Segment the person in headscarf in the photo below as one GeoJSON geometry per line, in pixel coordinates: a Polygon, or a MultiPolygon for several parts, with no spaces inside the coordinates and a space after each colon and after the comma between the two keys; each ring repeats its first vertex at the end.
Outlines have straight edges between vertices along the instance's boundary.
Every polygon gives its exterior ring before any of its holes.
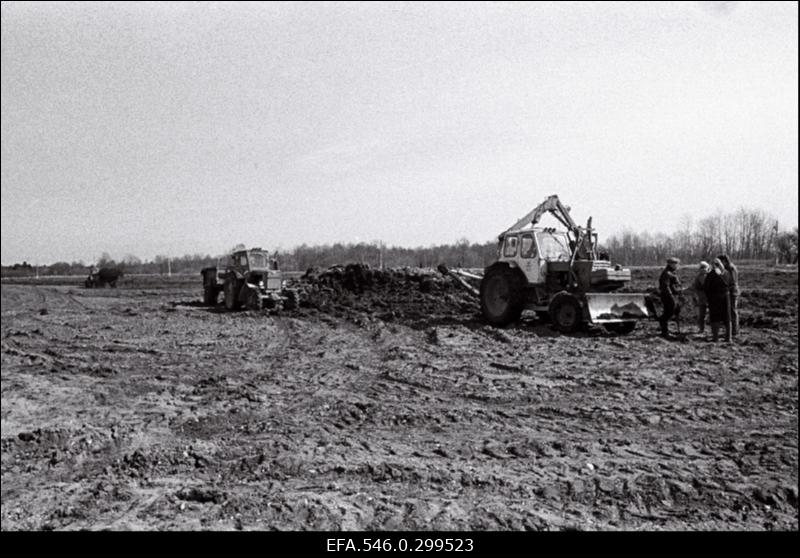
{"type": "Polygon", "coordinates": [[[704,284],[706,277],[712,267],[705,261],[701,261],[699,267],[692,284],[693,297],[697,309],[698,327],[699,334],[705,332],[705,324],[707,312],[707,298],[704,289],[704,284]]]}
{"type": "Polygon", "coordinates": [[[707,275],[704,284],[704,291],[707,298],[709,317],[713,343],[719,341],[720,328],[724,326],[725,332],[725,342],[731,342],[731,326],[729,284],[730,278],[720,258],[715,258],[712,263],[712,269],[707,275]]]}

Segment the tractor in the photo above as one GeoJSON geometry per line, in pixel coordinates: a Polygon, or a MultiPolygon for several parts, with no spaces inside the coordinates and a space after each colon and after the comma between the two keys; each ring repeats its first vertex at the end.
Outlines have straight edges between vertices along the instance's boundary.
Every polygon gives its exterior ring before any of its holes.
{"type": "Polygon", "coordinates": [[[579,227],[556,195],[552,195],[498,236],[498,259],[486,268],[482,277],[438,266],[441,272],[452,277],[479,299],[483,317],[491,325],[504,326],[519,319],[524,310],[534,311],[540,318],[549,319],[557,330],[564,333],[574,332],[587,323],[601,324],[610,332],[626,334],[634,330],[638,320],[651,318],[646,295],[616,292],[631,281],[631,271],[610,263],[608,256],[597,252],[597,235],[592,228],[590,216],[586,227],[579,227]],[[550,212],[567,231],[535,226],[546,212],[550,212]],[[463,277],[480,280],[480,289],[473,288],[463,277]]]}
{"type": "Polygon", "coordinates": [[[116,288],[118,280],[122,278],[124,272],[120,269],[105,267],[98,269],[93,267],[84,282],[84,286],[87,288],[95,288],[104,287],[107,285],[112,288],[116,288]]]}
{"type": "Polygon", "coordinates": [[[216,306],[220,293],[223,293],[224,304],[227,310],[237,310],[243,307],[250,309],[258,309],[282,307],[292,307],[296,299],[293,292],[284,289],[284,281],[276,258],[260,248],[254,248],[247,250],[239,250],[220,260],[217,266],[207,267],[200,272],[203,278],[203,302],[209,306],[216,306]]]}

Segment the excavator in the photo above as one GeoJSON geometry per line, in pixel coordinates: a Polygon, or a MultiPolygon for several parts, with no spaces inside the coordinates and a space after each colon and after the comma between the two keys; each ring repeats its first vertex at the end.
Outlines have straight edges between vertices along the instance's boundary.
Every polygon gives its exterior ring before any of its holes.
{"type": "Polygon", "coordinates": [[[565,333],[574,332],[587,323],[600,324],[613,333],[626,334],[634,330],[638,321],[651,318],[651,305],[646,294],[616,292],[631,281],[630,270],[611,264],[606,254],[598,253],[596,233],[589,217],[586,227],[578,226],[570,215],[570,208],[562,204],[557,195],[552,195],[498,236],[498,259],[486,268],[482,277],[439,265],[439,271],[451,277],[480,300],[482,315],[489,324],[501,327],[518,320],[524,310],[534,311],[541,318],[549,319],[558,331],[565,333]],[[566,230],[536,226],[546,213],[550,213],[566,230]],[[473,287],[468,280],[480,280],[480,289],[473,287]]]}

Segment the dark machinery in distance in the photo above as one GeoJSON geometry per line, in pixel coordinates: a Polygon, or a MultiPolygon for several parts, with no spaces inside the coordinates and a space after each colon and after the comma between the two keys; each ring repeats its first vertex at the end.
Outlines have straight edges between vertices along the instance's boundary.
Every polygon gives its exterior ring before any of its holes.
{"type": "Polygon", "coordinates": [[[104,267],[99,269],[93,269],[84,282],[84,286],[87,288],[103,287],[107,285],[113,288],[116,288],[117,282],[123,275],[123,271],[119,269],[104,267]]]}

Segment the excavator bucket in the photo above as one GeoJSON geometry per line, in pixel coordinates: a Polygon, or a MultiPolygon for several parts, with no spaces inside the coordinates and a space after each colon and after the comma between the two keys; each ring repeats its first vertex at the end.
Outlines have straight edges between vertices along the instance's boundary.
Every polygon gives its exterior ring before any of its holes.
{"type": "Polygon", "coordinates": [[[600,324],[648,319],[649,315],[644,294],[628,293],[586,293],[586,301],[591,322],[600,324]]]}

